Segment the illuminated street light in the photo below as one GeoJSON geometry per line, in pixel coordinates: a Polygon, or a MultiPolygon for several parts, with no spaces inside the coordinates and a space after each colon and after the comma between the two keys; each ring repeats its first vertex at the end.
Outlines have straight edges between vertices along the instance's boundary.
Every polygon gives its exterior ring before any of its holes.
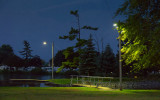
{"type": "MultiPolygon", "coordinates": [[[[54,78],[53,75],[54,62],[54,43],[52,41],[52,80],[54,78]]],[[[46,43],[44,40],[43,45],[47,45],[47,41],[46,43]]]]}
{"type": "Polygon", "coordinates": [[[43,45],[47,45],[47,42],[45,41],[44,40],[43,45]]]}
{"type": "Polygon", "coordinates": [[[115,23],[112,25],[115,27],[117,27],[117,24],[115,23]]]}
{"type": "MultiPolygon", "coordinates": [[[[119,37],[119,76],[120,86],[120,90],[122,90],[122,67],[121,54],[121,32],[120,30],[119,37]]],[[[116,23],[112,25],[117,29],[118,29],[118,27],[116,23]]]]}
{"type": "Polygon", "coordinates": [[[117,23],[114,23],[113,25],[117,30],[118,28],[117,23]]]}

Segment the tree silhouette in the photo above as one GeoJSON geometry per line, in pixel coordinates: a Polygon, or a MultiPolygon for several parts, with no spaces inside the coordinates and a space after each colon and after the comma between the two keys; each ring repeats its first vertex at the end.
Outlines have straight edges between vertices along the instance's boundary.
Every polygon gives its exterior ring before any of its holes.
{"type": "MultiPolygon", "coordinates": [[[[98,30],[98,28],[94,28],[90,26],[86,26],[80,27],[80,20],[78,12],[78,10],[74,10],[76,11],[71,11],[70,14],[75,16],[77,20],[77,28],[75,28],[71,27],[71,28],[68,35],[58,37],[61,39],[69,39],[71,41],[76,40],[77,41],[75,46],[70,47],[73,48],[77,49],[73,51],[77,54],[72,56],[74,56],[72,60],[73,61],[75,61],[76,59],[76,63],[74,63],[72,64],[75,64],[74,66],[80,67],[79,66],[80,66],[81,63],[80,62],[81,59],[80,56],[83,50],[83,45],[84,47],[87,43],[87,40],[86,39],[82,39],[81,36],[81,29],[94,30],[98,30]],[[78,60],[78,64],[80,64],[77,66],[77,62],[78,60]]],[[[68,55],[66,54],[65,53],[64,51],[64,54],[65,55],[68,55]]],[[[68,64],[67,61],[66,64],[68,64]]]]}
{"type": "Polygon", "coordinates": [[[24,46],[23,51],[18,52],[23,56],[24,60],[24,66],[26,67],[30,66],[29,61],[30,63],[30,59],[34,56],[31,55],[32,49],[31,51],[30,47],[31,49],[30,44],[28,41],[24,40],[23,44],[24,42],[24,46]]]}
{"type": "Polygon", "coordinates": [[[7,59],[9,57],[13,55],[14,55],[12,47],[9,45],[3,44],[0,48],[0,64],[3,64],[3,61],[7,59]]]}
{"type": "Polygon", "coordinates": [[[80,70],[80,74],[85,75],[89,75],[87,76],[91,75],[94,75],[96,71],[96,66],[97,68],[96,62],[97,52],[95,50],[93,42],[92,36],[90,33],[90,37],[87,42],[87,46],[83,49],[83,51],[81,55],[81,61],[80,70]]]}

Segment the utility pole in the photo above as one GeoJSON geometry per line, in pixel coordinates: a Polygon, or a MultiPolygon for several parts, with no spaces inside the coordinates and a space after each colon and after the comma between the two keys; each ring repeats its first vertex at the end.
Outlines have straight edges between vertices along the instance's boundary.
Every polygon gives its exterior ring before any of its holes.
{"type": "MultiPolygon", "coordinates": [[[[122,65],[121,52],[121,34],[122,30],[119,30],[121,31],[117,33],[119,33],[119,75],[120,87],[120,91],[122,91],[122,65]]],[[[118,29],[118,27],[116,23],[112,25],[115,27],[118,31],[118,29]]]]}

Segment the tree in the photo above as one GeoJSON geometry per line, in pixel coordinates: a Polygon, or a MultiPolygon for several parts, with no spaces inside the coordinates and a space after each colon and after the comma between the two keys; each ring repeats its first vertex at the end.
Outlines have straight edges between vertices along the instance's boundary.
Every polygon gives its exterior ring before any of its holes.
{"type": "Polygon", "coordinates": [[[5,60],[10,56],[14,55],[12,47],[9,45],[3,44],[0,48],[0,64],[3,64],[4,59],[5,60]]]}
{"type": "Polygon", "coordinates": [[[19,70],[17,69],[23,66],[23,59],[15,55],[12,55],[10,56],[2,62],[4,63],[2,64],[9,66],[10,67],[10,71],[13,67],[16,67],[16,70],[19,70]]]}
{"type": "Polygon", "coordinates": [[[112,49],[111,48],[109,44],[108,44],[105,49],[104,53],[102,53],[103,57],[102,55],[103,58],[101,58],[102,60],[102,71],[104,74],[104,76],[106,76],[111,74],[115,72],[116,70],[116,66],[115,65],[116,61],[115,56],[112,49]]]}
{"type": "Polygon", "coordinates": [[[30,66],[41,67],[42,67],[42,61],[40,57],[36,55],[37,56],[35,56],[31,59],[30,60],[29,64],[30,62],[30,66]]]}
{"type": "MultiPolygon", "coordinates": [[[[76,62],[78,61],[79,66],[80,64],[80,60],[81,58],[80,57],[82,50],[83,52],[82,47],[86,45],[87,41],[86,39],[82,39],[81,36],[81,29],[94,30],[98,30],[98,28],[94,28],[89,26],[86,26],[80,27],[80,23],[79,18],[78,10],[74,10],[76,11],[71,11],[70,14],[75,16],[77,20],[77,28],[75,28],[71,27],[71,29],[68,35],[58,37],[61,39],[69,39],[71,41],[76,40],[77,41],[75,46],[72,47],[78,50],[76,51],[74,50],[75,53],[79,55],[74,56],[73,54],[73,58],[72,61],[76,60],[76,62]]],[[[72,63],[72,64],[76,64],[77,63],[72,63]]],[[[73,65],[76,66],[78,65],[73,65]]],[[[65,58],[67,58],[66,56],[65,58]]]]}
{"type": "Polygon", "coordinates": [[[160,7],[160,1],[158,0],[126,0],[122,6],[122,7],[117,10],[116,15],[116,16],[121,15],[123,15],[127,18],[123,21],[119,21],[118,24],[118,29],[121,34],[119,38],[123,41],[125,41],[125,44],[121,50],[121,51],[123,54],[123,56],[122,56],[126,64],[129,64],[134,63],[133,65],[134,69],[132,70],[136,71],[150,68],[158,70],[159,68],[160,70],[160,51],[159,53],[160,47],[160,10],[159,5],[160,7]]]}
{"type": "Polygon", "coordinates": [[[59,72],[64,68],[70,68],[68,69],[72,70],[78,67],[79,62],[78,53],[74,51],[74,48],[73,47],[69,47],[64,51],[63,52],[64,56],[65,54],[65,60],[67,61],[63,62],[62,63],[62,64],[58,70],[57,72],[59,72]]]}
{"type": "Polygon", "coordinates": [[[23,44],[24,42],[24,46],[23,51],[20,51],[20,53],[23,57],[23,58],[27,60],[33,57],[32,56],[31,54],[32,50],[31,51],[30,47],[31,49],[30,44],[28,41],[24,40],[23,44]]]}
{"type": "Polygon", "coordinates": [[[6,65],[10,67],[11,70],[13,68],[11,67],[16,67],[16,70],[20,67],[24,66],[23,65],[23,59],[22,59],[16,55],[15,55],[11,46],[9,45],[3,44],[0,48],[0,64],[6,65]]]}
{"type": "MultiPolygon", "coordinates": [[[[124,77],[128,77],[133,75],[135,73],[131,70],[134,69],[130,66],[133,66],[133,63],[128,64],[124,63],[126,62],[122,60],[122,73],[124,77]]],[[[116,76],[119,76],[119,50],[116,55],[116,61],[115,65],[116,67],[116,71],[115,69],[116,76]]]]}
{"type": "MultiPolygon", "coordinates": [[[[63,53],[65,50],[59,50],[56,54],[54,58],[54,66],[57,66],[59,67],[63,64],[61,63],[66,61],[65,56],[63,53]]],[[[50,59],[50,64],[52,61],[52,59],[50,59]]]]}
{"type": "Polygon", "coordinates": [[[23,44],[24,42],[24,46],[23,51],[20,51],[20,53],[23,57],[25,61],[24,62],[24,66],[27,67],[29,66],[30,59],[32,58],[31,52],[33,51],[29,48],[32,48],[30,47],[30,43],[28,41],[24,40],[23,44]]]}
{"type": "Polygon", "coordinates": [[[87,42],[87,46],[83,49],[83,53],[81,55],[81,62],[80,69],[80,73],[84,75],[89,75],[87,76],[91,75],[94,75],[96,73],[96,69],[97,67],[96,62],[97,52],[95,50],[93,42],[92,36],[90,33],[90,37],[88,41],[87,42]]]}
{"type": "Polygon", "coordinates": [[[84,40],[86,39],[81,39],[81,29],[95,30],[98,30],[98,28],[94,28],[90,26],[86,26],[80,27],[80,23],[79,18],[78,10],[74,10],[76,11],[71,11],[70,14],[75,16],[77,20],[77,27],[79,28],[75,28],[71,27],[69,34],[70,35],[65,36],[67,35],[58,37],[61,39],[67,39],[71,40],[71,41],[76,39],[78,41],[76,46],[79,47],[83,45],[83,43],[87,42],[84,40]],[[82,45],[77,45],[80,44],[82,45]]]}

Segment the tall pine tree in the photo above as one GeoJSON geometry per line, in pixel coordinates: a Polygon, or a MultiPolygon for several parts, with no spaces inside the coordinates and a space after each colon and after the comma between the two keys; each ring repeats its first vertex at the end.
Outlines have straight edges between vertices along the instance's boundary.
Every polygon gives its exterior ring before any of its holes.
{"type": "MultiPolygon", "coordinates": [[[[71,41],[75,40],[76,42],[75,46],[70,47],[68,48],[73,48],[73,50],[76,55],[72,55],[72,53],[70,54],[74,57],[72,57],[73,59],[71,60],[75,62],[72,62],[72,64],[71,63],[71,61],[67,60],[65,60],[67,61],[63,63],[60,69],[62,69],[63,66],[64,68],[63,64],[67,64],[72,66],[69,66],[71,67],[75,66],[76,67],[79,67],[81,63],[82,58],[81,60],[81,57],[80,57],[83,51],[83,49],[87,43],[87,40],[86,39],[82,39],[81,36],[81,31],[82,29],[87,30],[98,30],[98,28],[94,28],[90,26],[86,26],[80,27],[80,23],[79,19],[80,21],[78,10],[74,10],[76,11],[71,11],[70,14],[75,16],[77,20],[77,28],[73,28],[72,26],[68,35],[60,36],[58,37],[61,39],[69,39],[71,41]],[[77,62],[78,62],[78,66],[77,66],[77,62]]],[[[65,58],[67,58],[66,55],[68,55],[67,52],[68,54],[67,50],[69,49],[66,49],[66,52],[64,51],[65,58]]]]}
{"type": "Polygon", "coordinates": [[[105,49],[104,53],[101,54],[103,55],[102,58],[103,56],[102,61],[103,59],[102,64],[102,70],[104,75],[102,76],[105,76],[110,75],[114,73],[116,69],[115,65],[116,61],[115,56],[112,49],[111,48],[109,44],[108,44],[105,49]]]}
{"type": "Polygon", "coordinates": [[[96,57],[97,51],[96,53],[95,48],[93,42],[92,36],[90,33],[90,37],[88,41],[87,40],[87,45],[84,49],[82,54],[81,55],[81,62],[80,69],[80,73],[84,75],[94,75],[96,72],[96,66],[97,68],[96,61],[96,57]]]}
{"type": "Polygon", "coordinates": [[[20,51],[20,53],[23,57],[23,58],[27,60],[27,59],[31,59],[32,55],[31,56],[32,49],[31,51],[30,47],[31,49],[30,44],[28,41],[24,40],[23,44],[24,42],[24,46],[23,51],[20,51]]]}
{"type": "Polygon", "coordinates": [[[24,40],[23,44],[24,42],[24,46],[23,51],[20,51],[20,54],[23,56],[24,60],[24,66],[27,67],[31,64],[29,64],[31,58],[32,58],[31,52],[33,51],[29,48],[32,48],[30,47],[30,43],[28,41],[24,40]]]}

